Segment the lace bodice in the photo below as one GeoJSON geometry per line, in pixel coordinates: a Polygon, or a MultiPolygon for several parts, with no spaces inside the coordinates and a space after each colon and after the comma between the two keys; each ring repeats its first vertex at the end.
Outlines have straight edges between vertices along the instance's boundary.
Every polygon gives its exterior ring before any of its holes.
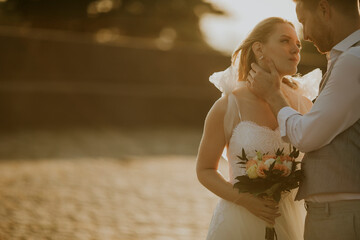
{"type": "Polygon", "coordinates": [[[256,153],[255,152],[256,150],[265,153],[275,153],[277,149],[281,149],[284,148],[284,153],[289,153],[289,144],[283,141],[281,137],[279,129],[273,130],[267,127],[261,126],[254,122],[248,121],[241,121],[234,129],[230,138],[227,152],[227,156],[229,165],[229,170],[230,182],[233,184],[238,180],[234,179],[238,176],[245,174],[245,169],[240,167],[242,166],[237,163],[241,160],[237,156],[241,156],[243,147],[248,157],[254,157],[256,153]]]}
{"type": "MultiPolygon", "coordinates": [[[[229,165],[229,170],[230,182],[234,184],[236,182],[235,177],[245,174],[245,169],[241,167],[238,163],[240,160],[238,157],[242,152],[243,147],[248,156],[251,157],[255,156],[255,150],[260,151],[263,153],[275,153],[277,149],[281,149],[284,148],[284,154],[289,153],[290,149],[289,143],[284,142],[281,137],[279,129],[273,130],[267,127],[262,126],[250,121],[241,121],[240,109],[238,108],[233,91],[238,88],[245,87],[245,83],[238,81],[238,73],[237,64],[235,64],[223,71],[215,73],[210,76],[210,81],[223,93],[221,94],[228,98],[226,113],[224,119],[224,128],[225,138],[229,140],[228,147],[224,153],[223,156],[228,159],[229,165]],[[237,124],[239,117],[241,122],[237,124]]],[[[301,77],[295,78],[298,83],[299,87],[297,90],[299,96],[303,95],[310,99],[314,99],[318,92],[318,85],[321,79],[321,69],[316,69],[311,72],[301,77]]]]}

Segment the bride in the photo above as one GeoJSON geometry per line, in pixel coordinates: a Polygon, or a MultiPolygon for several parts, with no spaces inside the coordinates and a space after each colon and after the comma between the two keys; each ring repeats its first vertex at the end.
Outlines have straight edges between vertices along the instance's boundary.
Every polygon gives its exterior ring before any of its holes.
{"type": "Polygon", "coordinates": [[[207,188],[221,198],[211,220],[207,240],[255,240],[264,239],[266,226],[275,224],[278,240],[297,240],[303,239],[303,233],[305,214],[303,202],[294,201],[294,191],[289,194],[283,195],[280,203],[255,197],[248,193],[239,193],[233,186],[237,176],[245,174],[245,170],[237,164],[243,147],[249,157],[255,156],[255,150],[272,153],[277,149],[289,149],[288,144],[282,141],[278,127],[277,120],[267,103],[251,93],[246,86],[246,80],[251,68],[250,64],[255,62],[266,69],[266,65],[262,59],[267,58],[272,60],[279,73],[283,78],[281,89],[291,107],[303,114],[309,111],[312,105],[311,101],[305,97],[299,84],[284,76],[296,74],[300,56],[299,53],[301,46],[293,24],[281,18],[273,17],[261,21],[253,30],[233,54],[231,66],[225,71],[213,74],[209,79],[222,91],[223,96],[213,105],[206,118],[203,135],[199,148],[196,171],[199,181],[207,188]],[[218,171],[218,164],[224,150],[229,166],[229,181],[225,180],[218,171]]]}

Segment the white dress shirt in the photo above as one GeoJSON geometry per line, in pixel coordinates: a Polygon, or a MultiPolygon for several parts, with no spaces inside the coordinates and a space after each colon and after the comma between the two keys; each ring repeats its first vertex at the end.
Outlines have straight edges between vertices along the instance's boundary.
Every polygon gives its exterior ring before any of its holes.
{"type": "MultiPolygon", "coordinates": [[[[360,46],[349,48],[360,41],[360,30],[357,30],[335,46],[332,49],[328,58],[328,68],[333,67],[328,80],[309,113],[303,115],[289,107],[285,107],[280,110],[277,117],[281,135],[285,141],[289,141],[302,152],[310,152],[318,149],[328,144],[339,134],[354,124],[360,117],[360,46]]],[[[318,202],[324,201],[354,199],[360,199],[360,194],[341,194],[337,196],[337,194],[322,196],[315,196],[311,199],[318,202]]]]}

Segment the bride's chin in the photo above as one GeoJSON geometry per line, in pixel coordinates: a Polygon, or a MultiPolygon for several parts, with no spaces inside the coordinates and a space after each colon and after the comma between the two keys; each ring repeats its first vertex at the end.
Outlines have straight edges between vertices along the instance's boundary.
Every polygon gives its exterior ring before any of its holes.
{"type": "Polygon", "coordinates": [[[287,74],[291,76],[294,75],[297,73],[297,69],[296,69],[289,74],[287,74]]]}
{"type": "Polygon", "coordinates": [[[277,69],[280,76],[291,76],[297,73],[297,65],[293,64],[295,65],[282,65],[276,66],[275,64],[275,66],[277,69]]]}
{"type": "Polygon", "coordinates": [[[291,69],[289,69],[286,71],[284,71],[284,76],[291,76],[297,73],[297,67],[291,69]]]}

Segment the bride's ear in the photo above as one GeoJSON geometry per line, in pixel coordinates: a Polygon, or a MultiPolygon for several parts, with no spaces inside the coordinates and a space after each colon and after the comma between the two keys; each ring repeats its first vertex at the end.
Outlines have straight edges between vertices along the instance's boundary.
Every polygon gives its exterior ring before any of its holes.
{"type": "Polygon", "coordinates": [[[259,42],[254,42],[252,46],[252,50],[254,54],[256,59],[258,59],[262,57],[263,57],[263,44],[259,42]]]}

